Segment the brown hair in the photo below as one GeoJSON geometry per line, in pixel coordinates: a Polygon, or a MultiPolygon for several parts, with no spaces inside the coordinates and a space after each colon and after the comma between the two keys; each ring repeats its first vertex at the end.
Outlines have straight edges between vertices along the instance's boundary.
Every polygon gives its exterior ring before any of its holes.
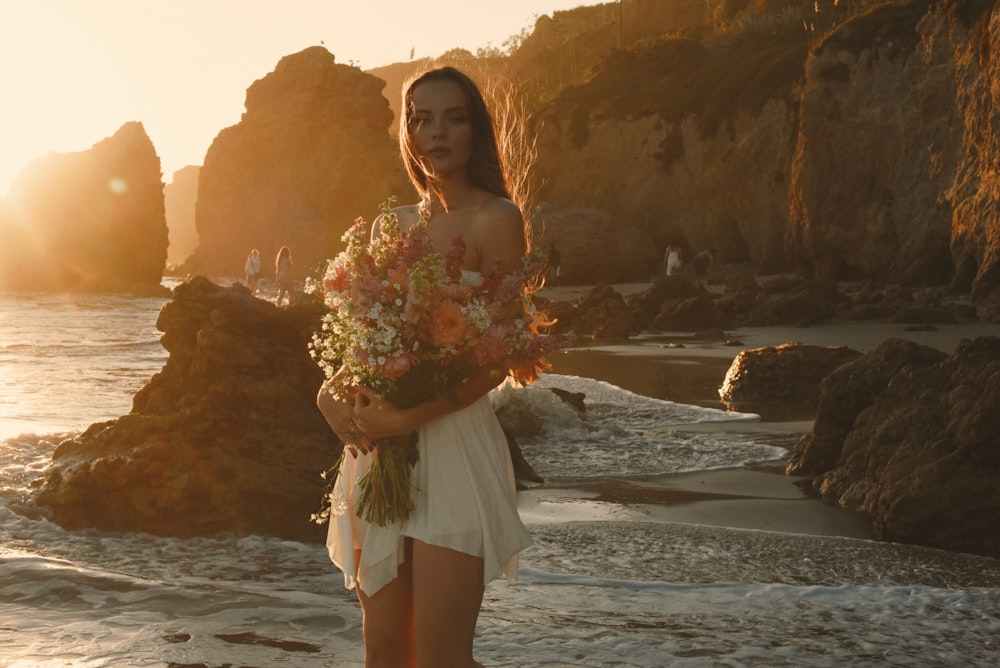
{"type": "Polygon", "coordinates": [[[467,102],[472,136],[472,150],[466,173],[470,182],[501,197],[510,198],[500,158],[493,121],[481,92],[473,80],[465,74],[450,66],[445,66],[415,74],[404,87],[402,101],[402,121],[399,125],[399,141],[404,163],[411,181],[423,200],[431,193],[437,193],[434,177],[426,170],[415,150],[411,130],[414,114],[412,95],[414,88],[423,82],[438,81],[450,81],[456,83],[462,90],[467,102]]]}

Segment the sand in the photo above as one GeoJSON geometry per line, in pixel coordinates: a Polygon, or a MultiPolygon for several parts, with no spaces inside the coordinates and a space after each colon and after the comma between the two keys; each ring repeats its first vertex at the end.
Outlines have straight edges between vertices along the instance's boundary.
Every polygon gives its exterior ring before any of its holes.
{"type": "MultiPolygon", "coordinates": [[[[868,353],[889,337],[911,340],[951,354],[961,339],[979,336],[1000,336],[1000,325],[985,323],[938,326],[929,331],[908,331],[905,324],[876,322],[833,321],[812,327],[758,327],[733,329],[726,333],[740,345],[694,340],[692,332],[650,332],[623,342],[576,345],[552,356],[552,372],[600,379],[636,393],[667,400],[715,408],[729,408],[719,400],[718,390],[733,359],[743,350],[795,341],[818,345],[843,345],[868,353]]],[[[665,475],[655,490],[639,502],[631,497],[628,507],[634,519],[805,534],[870,538],[872,534],[867,518],[806,493],[807,480],[784,474],[782,461],[769,466],[665,475]]],[[[774,434],[777,444],[789,444],[812,429],[814,415],[770,406],[761,412],[761,422],[700,425],[691,428],[774,434]]],[[[615,489],[561,489],[544,487],[530,491],[522,511],[533,512],[535,521],[544,521],[537,511],[548,502],[587,498],[615,501],[615,489]]],[[[540,296],[559,301],[576,301],[594,286],[558,286],[545,288],[540,296]]],[[[611,286],[625,297],[648,290],[647,282],[611,286]]]]}

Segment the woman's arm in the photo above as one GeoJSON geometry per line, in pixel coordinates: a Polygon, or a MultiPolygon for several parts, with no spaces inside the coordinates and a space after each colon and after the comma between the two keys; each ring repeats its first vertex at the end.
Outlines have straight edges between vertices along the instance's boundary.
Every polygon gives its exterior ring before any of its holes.
{"type": "Polygon", "coordinates": [[[506,372],[494,369],[482,369],[465,381],[451,388],[448,396],[438,396],[415,406],[403,409],[395,407],[392,403],[376,394],[373,390],[363,387],[359,388],[353,408],[355,423],[363,434],[370,439],[376,441],[380,438],[410,433],[425,423],[467,407],[499,385],[506,376],[506,372]]]}
{"type": "MultiPolygon", "coordinates": [[[[438,396],[413,407],[400,409],[368,388],[358,388],[354,406],[354,420],[363,434],[374,441],[385,437],[410,433],[425,423],[467,407],[499,385],[507,375],[507,369],[479,369],[467,380],[449,389],[446,396],[438,396]]],[[[517,206],[508,200],[497,198],[477,221],[465,238],[476,248],[480,263],[480,272],[486,275],[497,271],[503,274],[519,271],[526,248],[525,244],[522,215],[517,206]]],[[[397,209],[407,218],[416,215],[416,207],[397,209]]],[[[377,233],[380,221],[376,220],[372,235],[377,233]]],[[[511,304],[512,309],[520,308],[520,304],[511,304]]],[[[513,310],[508,317],[512,317],[517,314],[513,310]]]]}

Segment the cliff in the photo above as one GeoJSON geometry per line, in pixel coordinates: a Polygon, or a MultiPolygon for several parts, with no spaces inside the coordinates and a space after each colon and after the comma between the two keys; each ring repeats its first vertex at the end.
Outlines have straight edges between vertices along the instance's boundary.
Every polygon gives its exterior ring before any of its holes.
{"type": "Polygon", "coordinates": [[[298,277],[343,248],[339,238],[358,216],[375,217],[380,203],[393,193],[404,198],[412,192],[402,168],[395,142],[387,135],[392,115],[381,93],[384,82],[353,67],[336,64],[332,53],[318,46],[281,58],[273,72],[251,84],[246,93],[245,111],[239,124],[221,130],[208,150],[200,174],[195,215],[200,243],[188,269],[211,275],[240,276],[249,249],[258,248],[265,259],[265,277],[280,246],[290,246],[298,277]]]}
{"type": "MultiPolygon", "coordinates": [[[[654,248],[679,243],[688,259],[697,250],[714,246],[721,262],[750,262],[758,273],[796,272],[825,283],[869,279],[881,283],[941,286],[974,297],[983,316],[1000,319],[998,280],[997,77],[998,30],[996,2],[915,0],[874,7],[851,16],[844,11],[822,31],[805,32],[796,13],[772,14],[769,20],[749,21],[747,8],[728,29],[661,36],[608,55],[583,81],[560,90],[532,119],[539,132],[539,196],[553,209],[595,209],[631,237],[644,234],[654,248]]],[[[606,280],[631,280],[637,264],[655,271],[655,253],[641,252],[631,258],[632,270],[606,280]]],[[[571,243],[568,233],[553,227],[541,242],[571,243]]]]}
{"type": "Polygon", "coordinates": [[[198,236],[195,224],[195,208],[200,168],[193,165],[188,165],[174,172],[171,182],[164,187],[164,200],[166,221],[169,233],[169,241],[167,261],[174,266],[182,264],[194,251],[198,245],[198,236]]]}
{"type": "Polygon", "coordinates": [[[569,88],[538,112],[540,173],[544,175],[540,198],[557,207],[591,206],[611,213],[621,226],[638,227],[647,234],[652,252],[633,259],[648,273],[657,268],[665,244],[681,245],[685,259],[705,248],[716,247],[721,261],[751,261],[763,272],[784,269],[783,238],[787,222],[791,154],[796,127],[796,85],[805,59],[806,45],[801,36],[788,31],[756,33],[738,41],[724,40],[708,44],[681,36],[612,55],[586,84],[569,88]]]}
{"type": "Polygon", "coordinates": [[[30,163],[12,184],[0,215],[0,289],[54,291],[155,291],[159,287],[167,252],[167,233],[159,158],[141,123],[129,121],[114,134],[82,152],[49,154],[30,163]]]}

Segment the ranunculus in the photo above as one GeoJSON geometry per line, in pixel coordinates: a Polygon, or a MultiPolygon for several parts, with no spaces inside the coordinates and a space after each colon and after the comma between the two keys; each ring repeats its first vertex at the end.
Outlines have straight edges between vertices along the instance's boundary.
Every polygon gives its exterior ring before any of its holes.
{"type": "Polygon", "coordinates": [[[399,350],[386,357],[384,361],[379,366],[382,375],[387,379],[394,380],[401,378],[411,367],[414,361],[412,356],[406,351],[399,350]]]}
{"type": "Polygon", "coordinates": [[[460,344],[464,339],[467,326],[467,320],[459,304],[450,300],[445,300],[435,306],[432,313],[431,323],[431,341],[435,346],[442,347],[454,346],[460,344]]]}
{"type": "Polygon", "coordinates": [[[510,352],[504,338],[502,328],[498,327],[490,327],[488,330],[482,333],[472,354],[473,361],[478,365],[485,367],[490,367],[502,361],[510,352]]]}

